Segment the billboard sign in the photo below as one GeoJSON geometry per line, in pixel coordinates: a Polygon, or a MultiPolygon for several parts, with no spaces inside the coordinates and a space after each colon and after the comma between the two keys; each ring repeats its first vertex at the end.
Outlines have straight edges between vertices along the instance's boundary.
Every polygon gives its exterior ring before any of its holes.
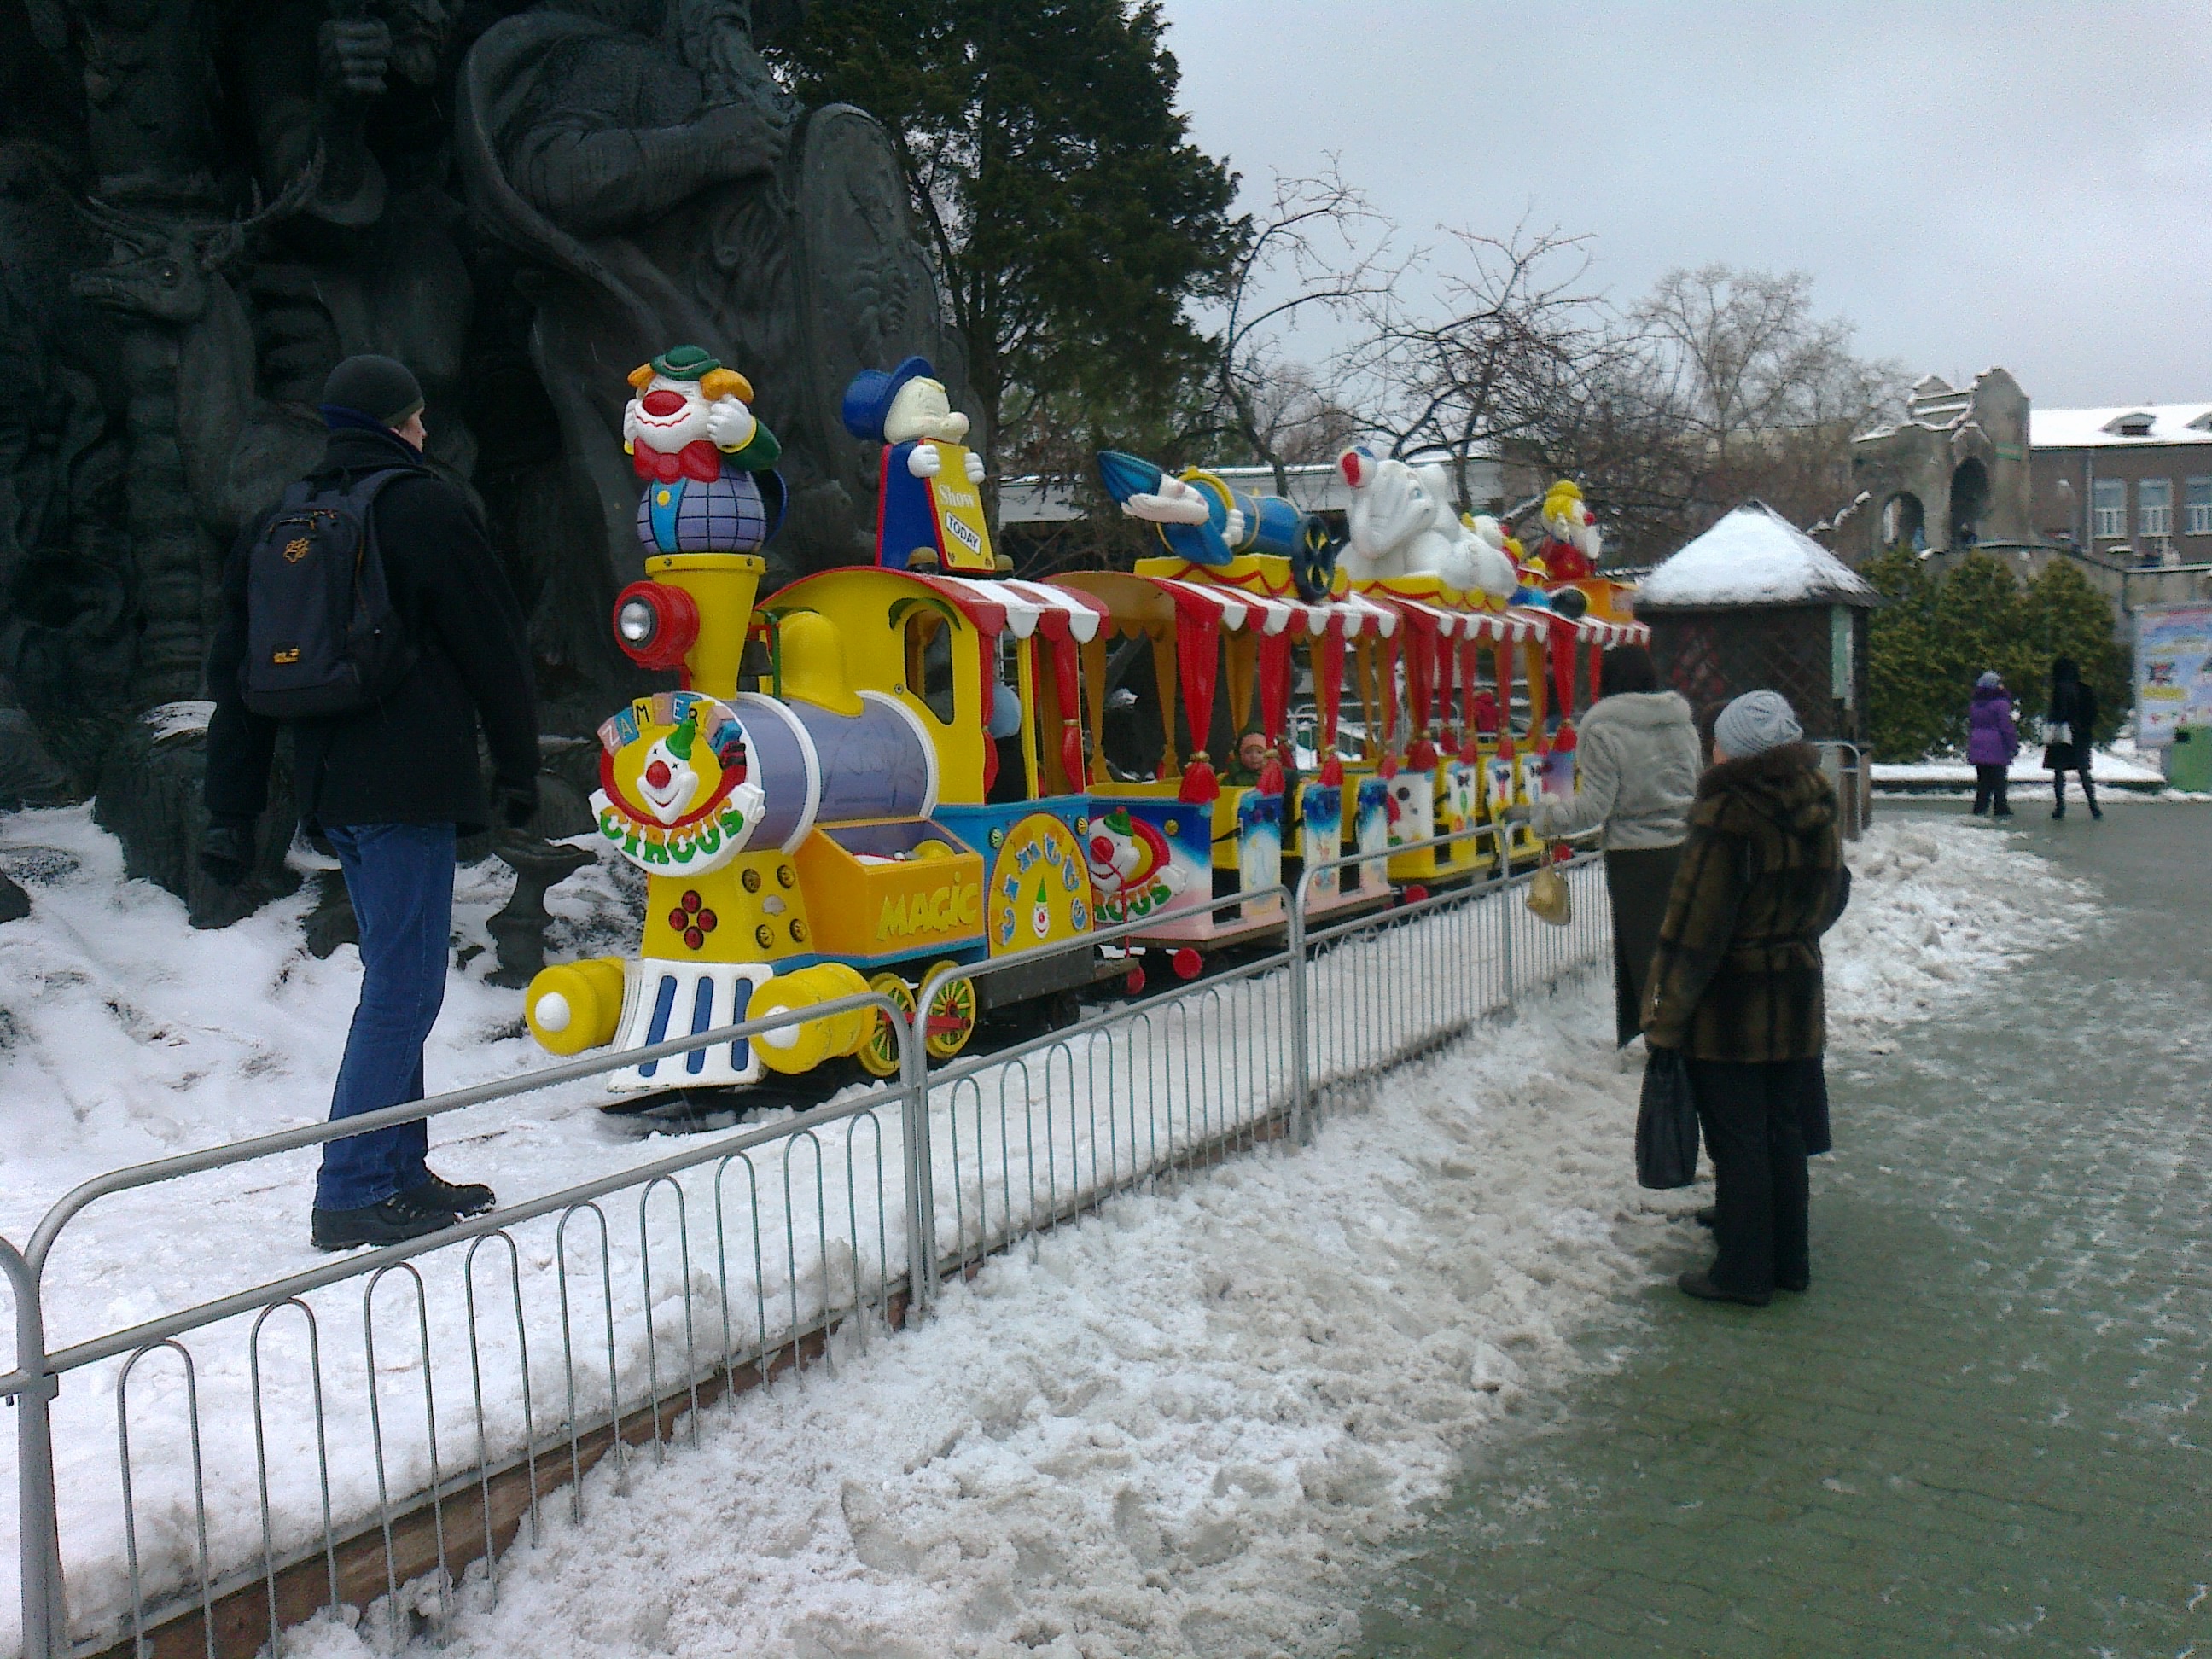
{"type": "Polygon", "coordinates": [[[2190,603],[2145,606],[2136,612],[2136,697],[2138,746],[2169,746],[2178,726],[2212,727],[2212,603],[2190,603]]]}

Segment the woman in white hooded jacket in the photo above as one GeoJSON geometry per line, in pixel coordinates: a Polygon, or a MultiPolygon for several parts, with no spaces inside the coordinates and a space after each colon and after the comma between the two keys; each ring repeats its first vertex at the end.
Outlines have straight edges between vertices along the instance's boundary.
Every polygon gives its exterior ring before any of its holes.
{"type": "Polygon", "coordinates": [[[1577,792],[1565,799],[1546,797],[1510,815],[1523,817],[1540,837],[1559,838],[1603,826],[1602,842],[1615,941],[1617,1037],[1624,1048],[1639,1034],[1644,988],[1669,896],[1704,757],[1690,705],[1678,693],[1661,689],[1653,658],[1643,646],[1624,646],[1606,652],[1601,665],[1600,695],[1578,727],[1577,792]]]}

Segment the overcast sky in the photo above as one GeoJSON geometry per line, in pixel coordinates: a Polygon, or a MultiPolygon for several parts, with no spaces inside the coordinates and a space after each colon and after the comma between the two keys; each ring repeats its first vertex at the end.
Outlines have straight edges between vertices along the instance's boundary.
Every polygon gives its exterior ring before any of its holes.
{"type": "Polygon", "coordinates": [[[1595,235],[1595,280],[1625,302],[1669,267],[1713,262],[1813,273],[1819,306],[1856,323],[1860,351],[1953,377],[2001,363],[2045,406],[2212,399],[2212,6],[2201,0],[2045,0],[1607,4],[1384,0],[1362,6],[1287,0],[1164,0],[1195,141],[1242,173],[1249,197],[1337,153],[1344,173],[1414,237],[1433,240],[1438,223],[1501,232],[1518,219],[1595,235]]]}

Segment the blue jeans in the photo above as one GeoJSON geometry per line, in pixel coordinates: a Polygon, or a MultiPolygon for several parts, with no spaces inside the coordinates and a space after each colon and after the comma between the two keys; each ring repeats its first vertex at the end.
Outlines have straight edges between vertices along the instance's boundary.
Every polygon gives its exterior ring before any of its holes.
{"type": "MultiPolygon", "coordinates": [[[[453,823],[324,826],[337,854],[359,927],[363,983],[332,1097],[331,1121],[424,1097],[423,1047],[441,1005],[448,964],[456,835],[453,823]]],[[[426,1179],[427,1122],[417,1121],[326,1143],[317,1182],[316,1208],[337,1211],[372,1206],[422,1184],[426,1179]]]]}

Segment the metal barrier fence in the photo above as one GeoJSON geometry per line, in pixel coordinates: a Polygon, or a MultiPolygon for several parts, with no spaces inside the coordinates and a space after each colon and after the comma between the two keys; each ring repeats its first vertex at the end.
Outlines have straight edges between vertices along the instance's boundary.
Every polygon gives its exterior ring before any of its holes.
{"type": "Polygon", "coordinates": [[[1872,783],[1870,770],[1861,746],[1844,740],[1827,739],[1816,742],[1821,769],[1834,788],[1843,812],[1842,831],[1846,839],[1858,839],[1871,821],[1872,783]]]}
{"type": "MultiPolygon", "coordinates": [[[[698,1408],[726,1393],[818,1363],[927,1307],[939,1281],[1128,1189],[1277,1136],[1309,1137],[1319,1114],[1539,987],[1604,959],[1611,926],[1595,860],[1567,863],[1574,917],[1565,928],[1541,923],[1516,900],[1528,871],[1361,912],[1309,916],[1316,882],[1359,857],[1307,869],[1297,887],[1236,894],[1212,908],[1279,906],[1280,945],[1216,974],[935,1071],[896,1004],[872,993],[403,1105],[111,1172],[65,1194],[21,1247],[0,1238],[0,1262],[15,1297],[16,1360],[0,1392],[15,1411],[22,1653],[29,1659],[96,1653],[283,1652],[283,1632],[323,1608],[361,1608],[387,1651],[448,1621],[458,1596],[496,1596],[496,1557],[557,1495],[580,1517],[587,1473],[605,1461],[619,1491],[629,1462],[697,1429],[698,1408]],[[689,1140],[670,1155],[496,1212],[422,1240],[355,1255],[50,1346],[59,1310],[43,1285],[49,1261],[86,1209],[137,1190],[296,1154],[337,1138],[579,1082],[625,1066],[861,1008],[886,1013],[899,1032],[900,1077],[779,1121],[689,1140]]],[[[1053,946],[933,975],[919,1006],[945,981],[1021,971],[1053,946]]],[[[1394,851],[1413,852],[1492,833],[1487,826],[1394,851]]],[[[1147,927],[1137,921],[1091,936],[1108,945],[1147,927]]]]}

